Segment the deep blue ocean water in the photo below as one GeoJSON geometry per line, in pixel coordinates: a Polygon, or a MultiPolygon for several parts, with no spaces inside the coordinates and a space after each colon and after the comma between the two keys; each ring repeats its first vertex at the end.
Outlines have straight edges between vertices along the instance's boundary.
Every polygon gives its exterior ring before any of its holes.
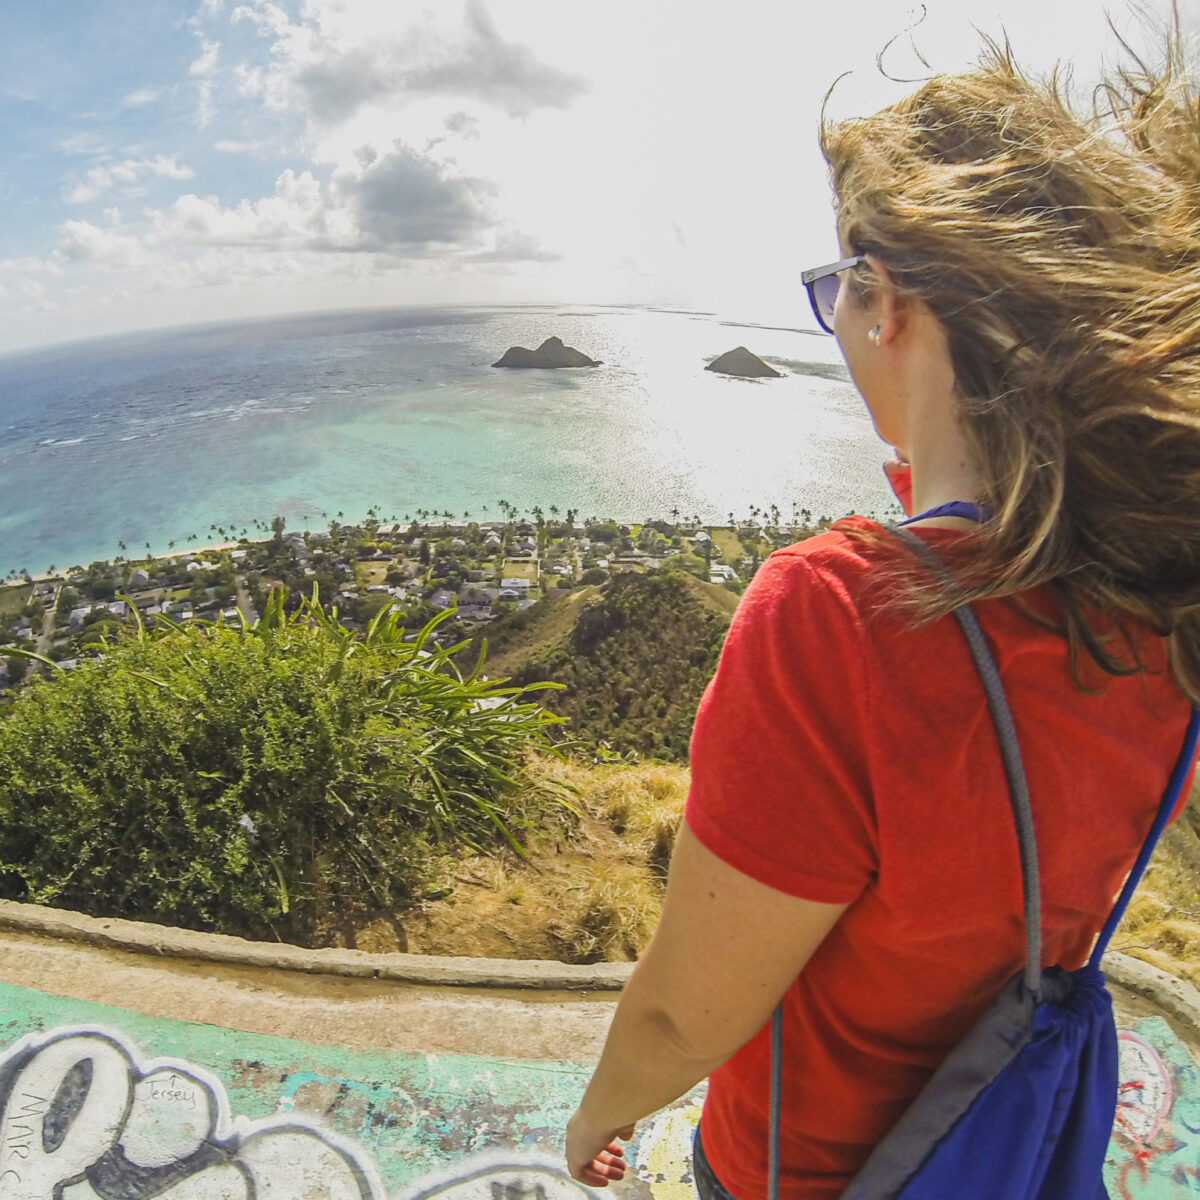
{"type": "Polygon", "coordinates": [[[499,520],[501,498],[526,511],[537,505],[630,521],[692,513],[713,524],[777,505],[786,520],[795,504],[817,515],[895,512],[880,466],[886,455],[831,339],[803,331],[742,325],[709,315],[658,310],[525,308],[379,310],[210,325],[85,342],[0,357],[0,575],[114,557],[124,541],[129,555],[218,540],[213,524],[238,533],[281,513],[290,528],[327,526],[330,519],[361,520],[373,505],[384,519],[414,516],[420,510],[499,520]],[[605,363],[596,369],[515,372],[489,366],[511,344],[535,346],[552,334],[605,363]],[[743,344],[785,373],[781,379],[748,382],[704,371],[707,360],[743,344]]]}

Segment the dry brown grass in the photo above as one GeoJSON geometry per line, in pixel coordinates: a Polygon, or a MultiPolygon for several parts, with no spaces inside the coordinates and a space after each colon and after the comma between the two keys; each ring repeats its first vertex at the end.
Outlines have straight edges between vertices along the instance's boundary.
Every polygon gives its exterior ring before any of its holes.
{"type": "MultiPolygon", "coordinates": [[[[532,756],[527,763],[529,786],[521,805],[540,817],[524,860],[509,852],[447,863],[441,883],[449,893],[396,917],[384,917],[338,941],[373,950],[407,949],[419,953],[541,958],[578,962],[634,960],[647,944],[661,914],[666,868],[682,815],[690,777],[687,767],[658,764],[589,766],[577,761],[532,756]],[[551,796],[567,795],[579,815],[569,815],[551,796]]],[[[1200,985],[1200,792],[1194,794],[1190,811],[1167,832],[1113,942],[1113,947],[1200,985]]]]}
{"type": "Polygon", "coordinates": [[[503,565],[502,576],[508,578],[521,578],[536,582],[539,577],[539,565],[536,561],[506,558],[503,565]]]}
{"type": "Polygon", "coordinates": [[[354,566],[356,581],[359,587],[363,589],[371,586],[385,583],[387,572],[391,569],[392,563],[372,562],[356,562],[354,566]]]}
{"type": "Polygon", "coordinates": [[[1138,958],[1200,986],[1200,840],[1194,825],[1200,822],[1200,791],[1194,790],[1188,811],[1165,834],[1112,942],[1112,948],[1138,958]]]}
{"type": "Polygon", "coordinates": [[[552,793],[567,795],[579,814],[565,821],[561,806],[547,809],[543,832],[532,837],[524,861],[512,853],[468,859],[452,868],[446,883],[452,890],[442,899],[426,903],[403,920],[409,949],[413,952],[558,959],[569,962],[632,961],[645,948],[661,914],[667,864],[683,810],[689,776],[685,767],[666,765],[608,765],[592,767],[551,758],[531,757],[526,767],[536,808],[552,793]]]}

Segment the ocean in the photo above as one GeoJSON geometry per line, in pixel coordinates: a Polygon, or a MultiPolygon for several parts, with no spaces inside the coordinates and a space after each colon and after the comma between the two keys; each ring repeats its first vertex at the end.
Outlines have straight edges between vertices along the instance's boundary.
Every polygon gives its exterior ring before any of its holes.
{"type": "Polygon", "coordinates": [[[501,520],[501,499],[528,513],[534,506],[626,521],[694,515],[711,524],[778,507],[784,520],[801,507],[818,516],[898,513],[880,467],[886,455],[831,338],[802,330],[742,324],[707,314],[639,308],[523,307],[370,310],[207,325],[76,343],[0,356],[0,574],[68,567],[124,553],[129,556],[218,540],[219,534],[255,536],[278,513],[291,529],[360,521],[373,506],[382,520],[408,520],[420,511],[501,520]],[[601,367],[552,371],[503,370],[489,366],[511,345],[535,346],[552,334],[603,362],[601,367]],[[782,378],[755,382],[705,372],[707,360],[743,344],[784,373],[782,378]]]}

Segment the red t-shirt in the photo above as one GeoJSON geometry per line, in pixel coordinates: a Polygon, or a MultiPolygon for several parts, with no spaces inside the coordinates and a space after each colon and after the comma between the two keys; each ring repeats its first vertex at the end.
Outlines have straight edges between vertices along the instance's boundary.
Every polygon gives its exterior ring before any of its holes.
{"type": "MultiPolygon", "coordinates": [[[[963,1037],[1003,982],[1023,965],[1024,946],[1018,847],[1000,756],[983,689],[964,639],[953,617],[913,630],[903,618],[872,611],[862,585],[881,552],[833,531],[770,555],[742,598],[694,726],[686,820],[702,843],[734,868],[783,892],[815,901],[851,905],[785,995],[781,1196],[788,1200],[835,1198],[950,1049],[963,1037]]],[[[1182,744],[1191,708],[1168,674],[1164,641],[1147,634],[1142,645],[1147,674],[1117,679],[1091,667],[1084,680],[1103,694],[1082,693],[1071,678],[1065,639],[1039,629],[1005,600],[974,605],[1001,673],[1014,718],[1031,792],[1041,871],[1045,964],[1082,965],[1151,824],[1182,744]]],[[[742,1200],[766,1197],[769,1024],[712,1075],[702,1123],[705,1154],[725,1187],[742,1200]]],[[[928,527],[914,530],[934,545],[961,534],[928,527]]]]}

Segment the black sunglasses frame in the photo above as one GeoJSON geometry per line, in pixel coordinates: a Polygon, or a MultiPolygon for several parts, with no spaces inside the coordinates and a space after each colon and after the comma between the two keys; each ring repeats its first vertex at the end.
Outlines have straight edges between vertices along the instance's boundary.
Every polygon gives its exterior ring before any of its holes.
{"type": "Polygon", "coordinates": [[[830,334],[835,332],[820,311],[814,285],[820,280],[857,266],[866,261],[866,256],[861,254],[841,259],[836,262],[801,272],[801,280],[806,288],[813,313],[821,329],[830,334]]]}

